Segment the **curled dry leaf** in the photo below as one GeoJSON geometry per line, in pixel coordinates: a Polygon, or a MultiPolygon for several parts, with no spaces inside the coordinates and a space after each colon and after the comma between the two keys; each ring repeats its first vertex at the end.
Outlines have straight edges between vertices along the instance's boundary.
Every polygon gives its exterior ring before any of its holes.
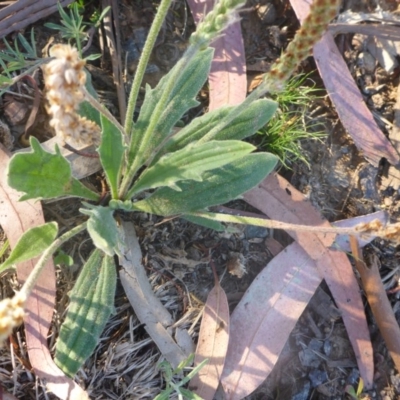
{"type": "MultiPolygon", "coordinates": [[[[52,318],[55,301],[55,274],[53,262],[49,262],[40,276],[26,304],[26,316],[24,320],[25,325],[27,348],[31,364],[37,376],[47,382],[47,388],[61,399],[76,400],[82,400],[89,399],[88,395],[72,380],[67,377],[53,362],[47,344],[47,337],[52,318]]],[[[0,200],[1,204],[0,223],[8,238],[12,249],[22,234],[28,229],[45,223],[40,202],[35,203],[31,201],[18,202],[20,194],[7,185],[5,172],[8,164],[9,156],[2,146],[0,149],[0,171],[2,171],[0,178],[0,200]]],[[[35,260],[30,260],[17,265],[17,274],[20,281],[25,281],[35,264],[35,260]]]]}
{"type": "Polygon", "coordinates": [[[208,362],[190,382],[190,389],[195,393],[205,400],[213,400],[216,391],[218,387],[225,361],[225,358],[228,346],[229,334],[229,308],[226,295],[216,278],[215,286],[209,293],[205,306],[202,319],[194,362],[194,366],[199,365],[203,360],[208,359],[208,362]]]}

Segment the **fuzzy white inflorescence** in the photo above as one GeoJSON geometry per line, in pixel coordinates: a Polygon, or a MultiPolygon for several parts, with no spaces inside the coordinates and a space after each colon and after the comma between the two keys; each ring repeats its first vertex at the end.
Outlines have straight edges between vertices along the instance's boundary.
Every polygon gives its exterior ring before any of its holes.
{"type": "Polygon", "coordinates": [[[86,75],[83,68],[86,62],[80,59],[77,49],[69,45],[57,44],[51,48],[50,55],[56,58],[43,67],[46,90],[46,97],[48,101],[47,111],[52,117],[50,123],[55,130],[56,134],[65,142],[70,141],[80,144],[97,144],[100,136],[100,129],[98,125],[91,121],[78,115],[79,104],[84,100],[84,87],[86,80],[86,75]]]}
{"type": "Polygon", "coordinates": [[[13,328],[19,326],[23,322],[24,312],[24,308],[26,300],[26,296],[19,292],[13,298],[0,301],[0,346],[5,339],[11,334],[13,328]]]}

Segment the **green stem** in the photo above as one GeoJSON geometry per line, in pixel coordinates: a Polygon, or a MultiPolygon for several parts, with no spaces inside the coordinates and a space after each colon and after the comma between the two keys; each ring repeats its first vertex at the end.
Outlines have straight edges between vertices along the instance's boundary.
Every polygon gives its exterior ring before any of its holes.
{"type": "MultiPolygon", "coordinates": [[[[209,212],[193,212],[188,215],[204,218],[209,220],[247,225],[252,225],[272,229],[279,229],[297,232],[309,232],[325,234],[333,234],[354,235],[358,236],[363,232],[355,227],[345,227],[323,226],[314,226],[295,224],[287,223],[279,221],[261,218],[250,217],[238,215],[232,215],[209,212]]],[[[369,234],[366,231],[365,234],[369,234]]]]}
{"type": "MultiPolygon", "coordinates": [[[[143,134],[144,138],[148,137],[155,129],[170,99],[171,94],[175,86],[178,75],[179,76],[199,50],[199,46],[190,46],[184,54],[177,66],[173,75],[169,75],[169,80],[165,83],[165,87],[160,100],[154,110],[152,117],[148,126],[143,134]]],[[[132,182],[134,177],[140,168],[145,164],[147,160],[142,160],[137,151],[141,149],[134,149],[130,148],[129,153],[136,151],[136,155],[127,173],[124,177],[119,192],[119,199],[126,199],[126,194],[132,182]]]]}
{"type": "Polygon", "coordinates": [[[124,127],[126,134],[130,137],[132,133],[134,111],[137,99],[143,78],[155,43],[158,35],[166,16],[172,0],[161,0],[156,16],[152,24],[139,61],[132,86],[129,97],[124,127]]]}
{"type": "Polygon", "coordinates": [[[22,287],[21,292],[25,294],[27,298],[33,289],[40,274],[50,258],[53,254],[62,244],[70,239],[74,236],[83,231],[86,227],[87,223],[86,222],[72,229],[58,238],[53,243],[42,255],[22,287]]]}

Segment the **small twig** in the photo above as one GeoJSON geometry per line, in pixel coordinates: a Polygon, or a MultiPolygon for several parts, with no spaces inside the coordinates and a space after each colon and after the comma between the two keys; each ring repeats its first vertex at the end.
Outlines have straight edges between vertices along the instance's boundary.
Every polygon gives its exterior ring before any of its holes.
{"type": "Polygon", "coordinates": [[[82,151],[76,149],[70,145],[66,143],[62,146],[66,149],[78,155],[89,158],[99,158],[99,154],[95,153],[90,153],[82,151]]]}
{"type": "Polygon", "coordinates": [[[25,125],[25,131],[23,135],[22,134],[23,138],[27,143],[29,140],[29,135],[28,131],[33,125],[35,121],[40,104],[41,97],[41,93],[39,88],[35,79],[29,75],[26,75],[21,78],[26,80],[33,86],[34,92],[34,98],[31,111],[28,119],[25,125]]]}
{"type": "MultiPolygon", "coordinates": [[[[124,83],[122,77],[122,71],[121,52],[117,52],[119,47],[116,42],[113,30],[113,20],[118,21],[118,8],[117,3],[113,0],[103,0],[102,3],[103,9],[108,6],[111,6],[112,12],[108,12],[103,21],[106,38],[111,58],[114,82],[117,90],[120,117],[121,121],[125,121],[126,109],[126,99],[125,94],[124,83]]],[[[115,29],[118,30],[117,26],[115,26],[115,29]]],[[[117,24],[115,21],[115,25],[117,24]]]]}
{"type": "Polygon", "coordinates": [[[117,121],[115,117],[111,114],[107,108],[100,103],[84,88],[83,90],[85,95],[85,100],[89,102],[91,106],[95,108],[98,112],[106,116],[106,118],[110,120],[121,132],[124,132],[122,125],[117,121]]]}
{"type": "Polygon", "coordinates": [[[86,44],[82,49],[82,55],[89,49],[92,43],[94,36],[94,35],[96,32],[96,27],[92,26],[88,31],[87,33],[88,37],[88,41],[86,44]]]}

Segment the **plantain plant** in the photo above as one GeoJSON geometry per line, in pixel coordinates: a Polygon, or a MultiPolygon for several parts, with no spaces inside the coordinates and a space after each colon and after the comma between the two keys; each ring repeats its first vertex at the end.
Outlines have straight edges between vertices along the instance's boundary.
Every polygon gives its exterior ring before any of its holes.
{"type": "MultiPolygon", "coordinates": [[[[178,132],[173,127],[189,109],[198,105],[196,95],[207,80],[214,51],[208,46],[233,19],[235,10],[244,4],[243,0],[220,0],[199,25],[197,31],[190,37],[190,45],[182,58],[155,88],[146,87],[145,97],[138,119],[134,122],[133,115],[137,98],[150,53],[172,0],[162,0],[142,54],[130,95],[125,123],[122,127],[90,93],[83,61],[79,57],[78,51],[68,45],[56,45],[51,49],[52,60],[43,67],[50,122],[57,134],[67,144],[81,141],[95,144],[107,181],[109,192],[107,197],[88,188],[72,176],[70,165],[56,145],[53,154],[44,150],[36,138],[30,137],[31,149],[30,153],[16,154],[10,160],[7,173],[9,186],[23,193],[20,200],[47,199],[69,196],[83,198],[81,213],[88,217],[86,221],[57,238],[58,228],[54,221],[26,231],[7,259],[0,267],[1,272],[14,264],[41,255],[34,270],[17,296],[17,302],[9,307],[22,307],[44,265],[63,243],[82,231],[87,230],[96,248],[85,264],[70,296],[70,306],[57,343],[55,361],[66,374],[73,376],[93,351],[111,312],[116,284],[114,256],[123,257],[126,251],[125,237],[114,215],[117,210],[150,213],[165,217],[178,216],[215,229],[225,229],[220,221],[247,224],[265,225],[265,219],[238,217],[208,212],[209,207],[225,203],[238,197],[261,182],[276,167],[277,157],[265,152],[255,152],[255,147],[242,141],[265,125],[274,114],[277,107],[276,102],[261,97],[267,92],[280,90],[299,62],[308,55],[310,50],[336,12],[336,6],[330,1],[316,1],[311,14],[281,60],[275,64],[262,83],[241,105],[223,107],[197,118],[178,132]]],[[[19,313],[13,325],[22,321],[19,313]]],[[[7,330],[0,333],[7,335],[7,330]]]]}

